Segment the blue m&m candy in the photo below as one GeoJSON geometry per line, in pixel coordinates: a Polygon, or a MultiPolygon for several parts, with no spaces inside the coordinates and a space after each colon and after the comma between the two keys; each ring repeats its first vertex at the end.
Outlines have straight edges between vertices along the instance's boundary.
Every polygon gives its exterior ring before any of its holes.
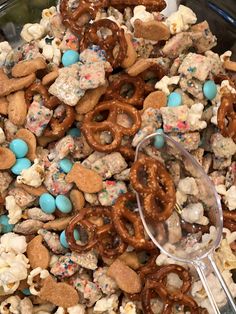
{"type": "Polygon", "coordinates": [[[64,67],[66,67],[76,63],[80,60],[80,56],[79,53],[73,50],[68,50],[63,54],[62,59],[62,63],[64,67]]]}
{"type": "Polygon", "coordinates": [[[56,198],[56,206],[60,212],[61,211],[63,213],[70,213],[72,210],[72,204],[69,198],[63,195],[58,195],[56,198]]]}
{"type": "Polygon", "coordinates": [[[22,293],[27,296],[30,296],[31,294],[30,290],[28,289],[30,288],[26,288],[22,290],[22,293]]]}
{"type": "Polygon", "coordinates": [[[1,215],[0,218],[0,229],[1,233],[7,233],[13,231],[14,225],[10,224],[9,223],[9,219],[7,215],[1,215]]]}
{"type": "Polygon", "coordinates": [[[24,140],[20,139],[15,139],[13,140],[12,140],[9,146],[10,150],[15,154],[16,158],[22,158],[26,156],[28,152],[28,146],[26,142],[24,140]]]}
{"type": "Polygon", "coordinates": [[[67,134],[72,136],[73,137],[80,137],[81,133],[81,132],[79,128],[71,128],[67,133],[67,134]]]}
{"type": "Polygon", "coordinates": [[[169,107],[176,107],[181,105],[182,103],[182,98],[181,94],[176,92],[173,92],[168,96],[168,100],[167,105],[169,107]]]}
{"type": "Polygon", "coordinates": [[[157,130],[157,133],[161,135],[156,135],[154,141],[154,146],[159,149],[163,147],[165,144],[165,140],[163,136],[162,137],[163,132],[164,134],[163,129],[161,129],[161,128],[157,130]]]}
{"type": "Polygon", "coordinates": [[[214,81],[213,80],[209,80],[205,82],[203,86],[203,93],[205,97],[209,100],[213,100],[216,97],[217,93],[217,87],[214,81]]]}
{"type": "Polygon", "coordinates": [[[31,161],[27,158],[18,158],[17,160],[16,158],[16,163],[14,165],[11,169],[12,173],[14,173],[16,175],[20,175],[22,171],[29,168],[30,166],[31,168],[31,161]]]}
{"type": "MultiPolygon", "coordinates": [[[[66,238],[65,229],[60,235],[60,241],[61,245],[65,248],[69,248],[69,245],[66,238]]],[[[78,230],[75,229],[73,235],[74,233],[74,238],[76,241],[79,240],[79,234],[78,230]]]]}
{"type": "Polygon", "coordinates": [[[51,194],[47,193],[43,193],[40,197],[39,200],[39,204],[41,209],[47,214],[51,214],[55,212],[56,208],[56,204],[55,199],[51,194]]]}
{"type": "Polygon", "coordinates": [[[69,159],[65,158],[61,160],[60,159],[59,165],[61,169],[64,173],[69,173],[73,166],[73,164],[69,159]]]}

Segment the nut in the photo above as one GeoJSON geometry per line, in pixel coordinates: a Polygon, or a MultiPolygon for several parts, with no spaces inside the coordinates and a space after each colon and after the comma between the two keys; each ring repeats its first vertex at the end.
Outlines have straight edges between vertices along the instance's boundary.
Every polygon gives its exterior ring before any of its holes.
{"type": "Polygon", "coordinates": [[[50,221],[44,224],[43,227],[45,229],[49,230],[53,230],[60,231],[65,230],[65,229],[72,218],[73,217],[65,217],[57,219],[56,219],[52,221],[50,221]]]}
{"type": "Polygon", "coordinates": [[[121,65],[123,68],[127,68],[133,65],[135,62],[137,58],[137,54],[135,49],[134,48],[132,41],[132,35],[128,33],[124,33],[127,44],[127,51],[126,56],[121,65]]]}
{"type": "Polygon", "coordinates": [[[83,114],[87,113],[92,110],[96,106],[99,101],[100,97],[105,93],[108,85],[107,81],[106,84],[102,86],[97,87],[96,89],[88,90],[82,98],[80,99],[75,108],[78,115],[79,114],[83,114]]]}
{"type": "Polygon", "coordinates": [[[18,91],[14,93],[7,96],[7,99],[9,103],[8,108],[8,117],[10,121],[14,124],[18,126],[22,126],[24,124],[27,114],[27,105],[25,101],[25,96],[24,91],[18,91]]]}
{"type": "Polygon", "coordinates": [[[11,168],[15,163],[16,162],[16,158],[12,151],[9,149],[4,147],[0,147],[0,170],[3,170],[11,168]]]}
{"type": "Polygon", "coordinates": [[[70,199],[73,205],[75,211],[79,211],[84,207],[85,203],[85,199],[83,193],[81,191],[74,189],[72,191],[71,189],[70,195],[70,199]]]}
{"type": "Polygon", "coordinates": [[[138,293],[140,292],[142,287],[140,278],[134,270],[133,270],[122,261],[120,259],[116,259],[109,268],[107,272],[107,275],[114,279],[121,290],[122,290],[127,293],[138,293]]]}

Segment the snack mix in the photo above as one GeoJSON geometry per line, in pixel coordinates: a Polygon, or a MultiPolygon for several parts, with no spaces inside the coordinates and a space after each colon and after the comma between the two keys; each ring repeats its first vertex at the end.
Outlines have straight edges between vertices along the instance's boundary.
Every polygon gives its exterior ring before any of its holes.
{"type": "MultiPolygon", "coordinates": [[[[160,136],[155,138],[154,147],[146,147],[142,157],[135,162],[135,148],[146,136],[156,132],[165,133],[180,143],[198,161],[212,181],[221,199],[224,217],[223,239],[215,254],[218,266],[233,296],[236,297],[236,284],[234,280],[236,260],[236,90],[234,78],[236,67],[229,50],[220,56],[212,51],[218,42],[206,21],[198,23],[194,11],[182,5],[167,18],[161,12],[166,6],[164,0],[79,0],[61,0],[58,6],[43,10],[41,22],[25,25],[21,31],[22,45],[14,49],[6,42],[0,42],[0,225],[0,314],[105,314],[212,313],[212,308],[197,273],[186,264],[176,262],[159,251],[147,236],[137,210],[135,191],[141,194],[146,217],[158,223],[167,220],[169,243],[181,240],[182,230],[171,228],[172,222],[180,219],[175,210],[176,201],[183,209],[181,215],[183,227],[189,233],[187,247],[206,234],[209,240],[214,232],[198,196],[204,188],[191,170],[185,178],[181,177],[178,156],[166,162],[158,157],[158,151],[164,144],[160,136]],[[141,176],[146,172],[148,180],[143,183],[141,176]]],[[[214,275],[209,274],[210,287],[219,306],[225,306],[225,296],[214,275]]]]}

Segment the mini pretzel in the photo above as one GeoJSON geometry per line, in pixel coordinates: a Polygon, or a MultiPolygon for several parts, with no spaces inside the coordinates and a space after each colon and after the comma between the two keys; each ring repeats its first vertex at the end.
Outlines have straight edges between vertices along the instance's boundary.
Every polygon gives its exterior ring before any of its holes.
{"type": "Polygon", "coordinates": [[[174,208],[176,199],[175,194],[175,189],[173,181],[170,175],[162,164],[158,161],[151,158],[146,157],[142,157],[134,163],[132,167],[130,173],[130,180],[133,187],[143,198],[143,204],[144,212],[148,219],[158,222],[162,222],[168,219],[172,213],[174,208]]]}
{"type": "Polygon", "coordinates": [[[139,112],[133,107],[131,105],[114,100],[115,101],[108,101],[100,103],[100,105],[96,106],[94,110],[89,112],[85,117],[82,127],[82,131],[87,141],[91,147],[97,151],[102,152],[111,152],[117,149],[121,144],[122,139],[123,135],[131,136],[137,132],[141,125],[141,120],[139,112]],[[122,126],[117,124],[117,115],[123,113],[127,114],[132,119],[133,123],[132,127],[126,128],[122,126]],[[111,133],[113,137],[112,143],[106,145],[102,145],[99,138],[99,134],[104,131],[106,131],[111,133]],[[102,115],[102,114],[108,112],[108,116],[105,121],[100,122],[96,122],[95,119],[102,115]]]}
{"type": "Polygon", "coordinates": [[[152,65],[140,74],[140,76],[145,82],[145,93],[148,94],[154,91],[155,91],[155,85],[157,81],[162,80],[160,79],[166,75],[165,71],[162,66],[157,63],[153,65],[152,65]]]}
{"type": "Polygon", "coordinates": [[[222,97],[221,104],[218,110],[217,114],[217,118],[218,126],[223,136],[227,137],[231,137],[235,142],[236,140],[236,112],[235,108],[236,102],[236,97],[231,94],[227,94],[222,97]]]}
{"type": "Polygon", "coordinates": [[[85,31],[84,35],[81,40],[80,45],[81,52],[87,48],[92,44],[98,45],[102,49],[106,52],[106,57],[107,61],[111,64],[113,68],[120,66],[122,62],[126,56],[127,48],[127,43],[124,36],[124,30],[119,28],[117,24],[109,19],[103,19],[96,21],[88,26],[88,27],[85,31]],[[103,28],[109,29],[113,33],[105,38],[99,37],[98,32],[103,28]],[[115,49],[117,46],[118,45],[118,49],[115,49]]]}
{"type": "Polygon", "coordinates": [[[105,256],[112,257],[121,254],[125,251],[127,246],[121,241],[119,241],[119,245],[115,248],[113,247],[109,247],[108,244],[114,236],[114,228],[112,224],[111,213],[111,207],[107,207],[95,206],[97,207],[86,208],[78,214],[71,220],[66,229],[66,236],[71,250],[81,253],[86,252],[97,246],[99,250],[100,254],[104,254],[105,256]],[[88,235],[88,239],[87,244],[83,245],[76,243],[73,233],[77,225],[79,225],[87,231],[88,235]],[[99,227],[90,220],[95,218],[102,218],[105,222],[99,227]]]}
{"type": "Polygon", "coordinates": [[[63,105],[65,106],[65,117],[61,119],[59,118],[52,117],[43,135],[46,137],[62,137],[65,133],[72,125],[75,119],[75,111],[73,107],[67,105],[63,105]]]}
{"type": "Polygon", "coordinates": [[[99,9],[105,6],[106,6],[107,2],[106,0],[84,1],[80,1],[78,7],[73,10],[70,10],[68,6],[69,2],[69,0],[61,0],[60,3],[60,11],[62,18],[64,24],[68,27],[75,33],[80,35],[83,30],[84,27],[88,24],[91,19],[95,19],[97,13],[99,9]]]}
{"type": "Polygon", "coordinates": [[[131,77],[127,74],[123,74],[116,78],[115,78],[113,82],[111,82],[105,94],[105,99],[115,99],[119,100],[123,102],[126,102],[136,107],[141,107],[139,106],[143,104],[144,90],[145,84],[143,81],[140,77],[131,77]],[[133,91],[133,93],[131,97],[127,97],[122,95],[122,89],[126,84],[127,86],[132,85],[133,91]]]}
{"type": "Polygon", "coordinates": [[[149,275],[144,288],[142,292],[142,305],[145,313],[149,314],[153,314],[151,306],[151,299],[156,294],[161,298],[164,303],[162,313],[167,314],[172,314],[172,309],[175,304],[180,304],[188,307],[189,311],[194,314],[199,314],[199,308],[196,302],[190,297],[187,294],[191,287],[191,275],[186,269],[178,265],[172,264],[170,265],[162,266],[155,274],[149,275]],[[177,274],[182,281],[182,286],[174,291],[169,291],[165,284],[167,276],[172,273],[177,274]]]}
{"type": "Polygon", "coordinates": [[[50,96],[46,87],[39,82],[32,84],[26,91],[25,93],[25,97],[27,105],[29,106],[33,100],[33,96],[37,94],[38,94],[42,97],[44,106],[50,109],[52,109],[59,105],[60,103],[60,101],[54,96],[50,96]]]}
{"type": "Polygon", "coordinates": [[[132,211],[128,208],[127,204],[129,204],[136,201],[136,196],[132,193],[126,193],[126,194],[119,196],[113,208],[113,221],[115,228],[123,240],[125,242],[132,246],[136,249],[141,250],[151,250],[155,249],[155,245],[149,240],[145,239],[144,227],[143,227],[141,219],[139,216],[139,214],[132,211]],[[124,222],[128,222],[132,224],[134,231],[133,235],[130,234],[124,222]]]}
{"type": "Polygon", "coordinates": [[[111,6],[118,9],[118,10],[122,10],[127,7],[134,7],[140,5],[146,6],[145,7],[148,12],[149,11],[154,11],[159,12],[163,10],[166,6],[166,2],[163,0],[122,0],[124,1],[116,0],[110,0],[110,6],[111,6]]]}

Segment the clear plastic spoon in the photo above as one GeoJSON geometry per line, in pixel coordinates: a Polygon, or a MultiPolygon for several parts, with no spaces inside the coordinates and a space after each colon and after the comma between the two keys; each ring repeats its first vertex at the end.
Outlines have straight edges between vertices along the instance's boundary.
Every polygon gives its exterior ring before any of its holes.
{"type": "MultiPolygon", "coordinates": [[[[168,229],[168,220],[158,224],[154,221],[148,220],[143,210],[142,197],[136,192],[138,207],[142,222],[148,235],[157,247],[164,253],[176,261],[190,264],[194,266],[198,273],[207,294],[210,302],[215,313],[236,313],[236,304],[214,260],[214,254],[215,250],[219,245],[221,240],[223,227],[223,217],[220,199],[212,183],[199,163],[185,150],[183,146],[165,134],[156,132],[146,137],[139,143],[136,149],[135,161],[145,154],[155,158],[164,160],[166,166],[171,174],[171,166],[173,171],[173,163],[177,166],[175,175],[179,175],[181,179],[189,177],[193,177],[197,183],[198,191],[197,195],[191,196],[195,203],[202,204],[204,211],[204,215],[209,219],[208,226],[210,227],[206,233],[206,227],[196,224],[187,224],[183,217],[183,207],[176,203],[175,210],[177,217],[171,225],[172,230],[179,230],[181,236],[170,240],[168,229]],[[219,308],[209,285],[207,277],[210,273],[214,273],[217,280],[225,294],[226,301],[224,308],[219,308]],[[155,148],[154,141],[156,136],[163,136],[164,144],[162,148],[155,148]],[[191,232],[187,229],[191,226],[191,232]],[[163,229],[165,231],[163,236],[163,229]]],[[[184,206],[187,206],[185,201],[184,206]]]]}

